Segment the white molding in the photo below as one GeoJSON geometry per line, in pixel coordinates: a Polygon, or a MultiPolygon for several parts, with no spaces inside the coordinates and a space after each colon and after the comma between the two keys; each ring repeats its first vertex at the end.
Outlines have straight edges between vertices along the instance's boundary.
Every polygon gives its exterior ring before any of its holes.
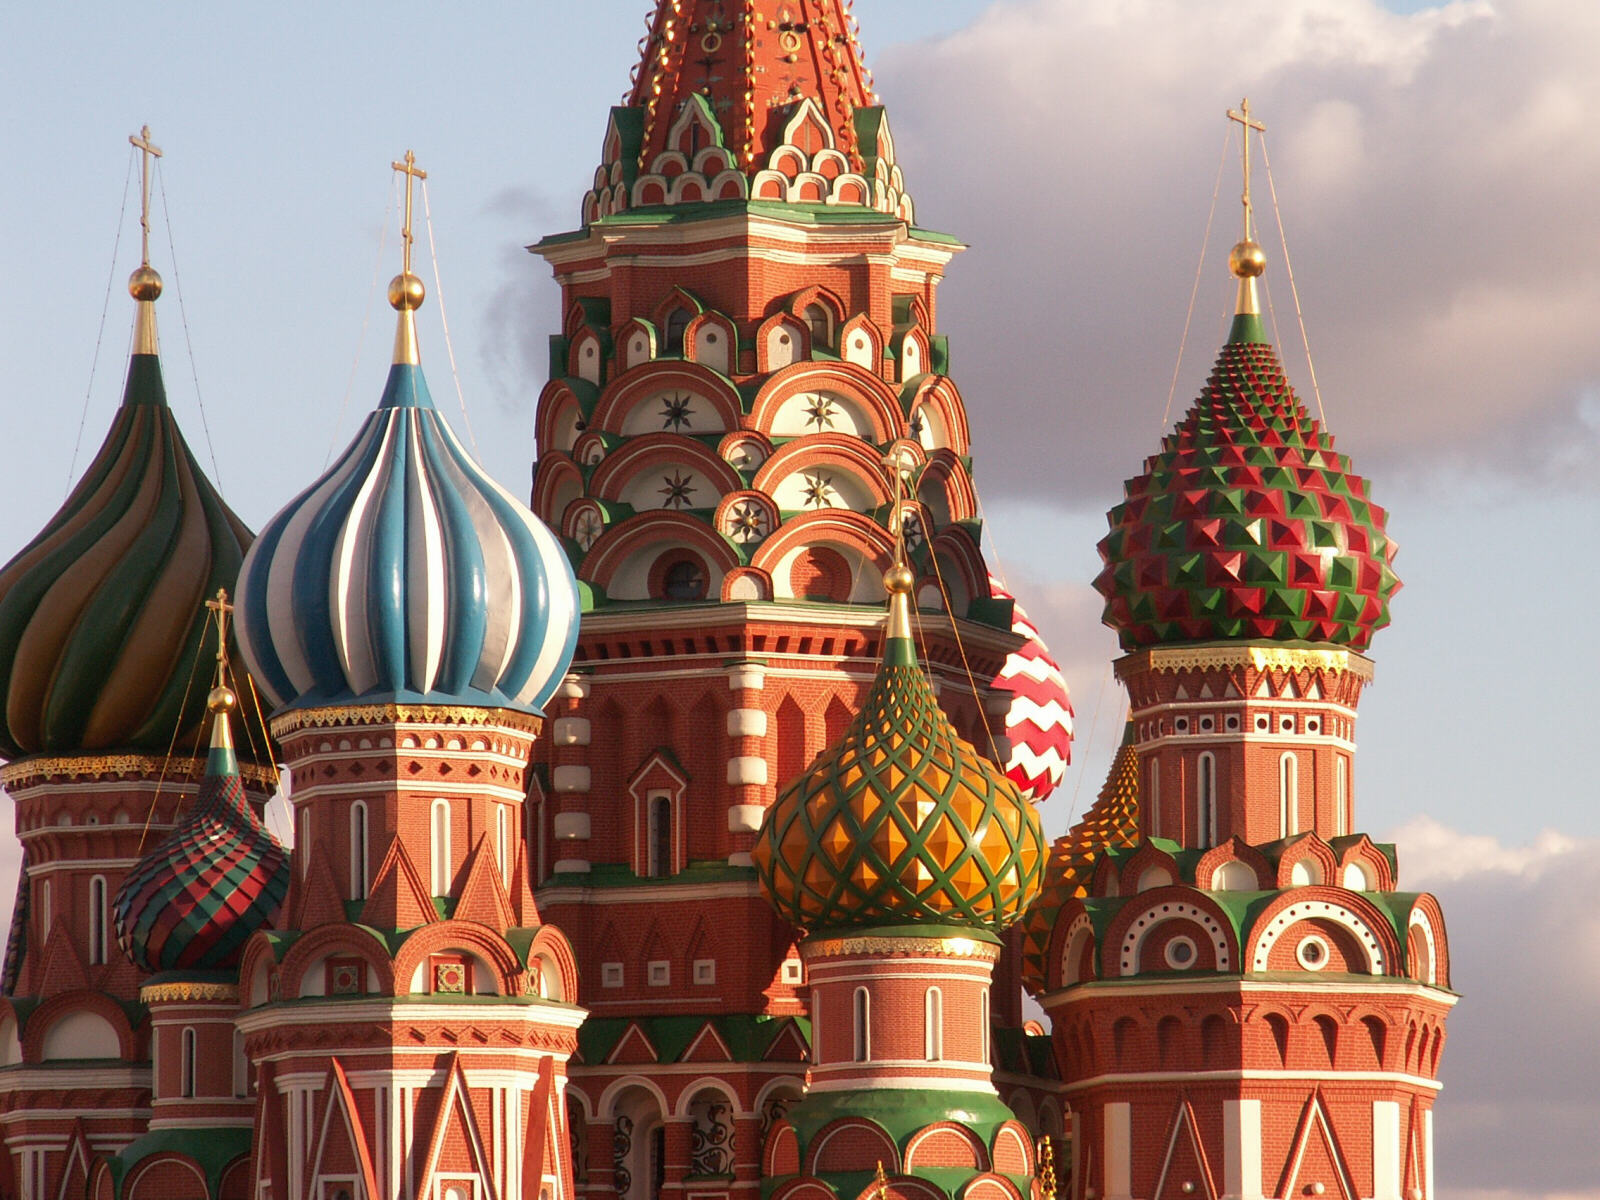
{"type": "Polygon", "coordinates": [[[1190,1084],[1202,1082],[1275,1082],[1373,1083],[1415,1088],[1436,1093],[1443,1087],[1440,1082],[1421,1076],[1398,1072],[1373,1071],[1216,1069],[1189,1071],[1113,1072],[1076,1080],[1062,1087],[1063,1094],[1074,1094],[1098,1087],[1129,1084],[1190,1084]]]}

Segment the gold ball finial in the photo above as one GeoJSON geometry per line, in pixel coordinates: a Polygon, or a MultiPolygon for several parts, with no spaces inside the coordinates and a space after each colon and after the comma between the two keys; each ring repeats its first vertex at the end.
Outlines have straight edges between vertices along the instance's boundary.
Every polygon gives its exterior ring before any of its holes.
{"type": "Polygon", "coordinates": [[[218,686],[211,690],[208,697],[208,709],[213,713],[220,713],[231,712],[237,707],[238,701],[237,695],[229,688],[225,686],[218,686]]]}
{"type": "Polygon", "coordinates": [[[914,586],[916,577],[910,567],[903,563],[895,563],[884,574],[883,580],[886,591],[892,594],[909,594],[914,586]]]}
{"type": "Polygon", "coordinates": [[[1261,246],[1253,240],[1246,240],[1238,243],[1231,249],[1229,257],[1230,270],[1235,277],[1242,279],[1259,277],[1264,273],[1266,258],[1261,246]]]}
{"type": "Polygon", "coordinates": [[[426,294],[425,286],[421,278],[408,271],[394,277],[388,288],[388,299],[392,307],[399,311],[415,310],[421,307],[426,294]]]}
{"type": "Polygon", "coordinates": [[[154,301],[162,294],[163,282],[156,270],[146,264],[139,267],[130,276],[128,286],[130,294],[136,301],[154,301]]]}

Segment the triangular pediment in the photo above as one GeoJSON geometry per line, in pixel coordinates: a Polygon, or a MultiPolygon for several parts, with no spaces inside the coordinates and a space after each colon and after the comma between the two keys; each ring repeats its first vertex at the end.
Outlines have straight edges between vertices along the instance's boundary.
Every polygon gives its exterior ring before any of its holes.
{"type": "Polygon", "coordinates": [[[322,1194],[317,1181],[325,1176],[346,1179],[354,1177],[357,1191],[351,1200],[379,1200],[372,1154],[348,1078],[338,1059],[332,1059],[324,1090],[328,1098],[309,1162],[304,1194],[314,1196],[322,1194]]]}
{"type": "Polygon", "coordinates": [[[714,1026],[708,1022],[699,1032],[678,1060],[684,1062],[711,1063],[724,1063],[733,1061],[733,1055],[726,1043],[714,1026]]]}
{"type": "Polygon", "coordinates": [[[433,1196],[435,1175],[458,1174],[466,1170],[476,1175],[480,1183],[482,1200],[499,1200],[500,1192],[486,1142],[475,1117],[465,1076],[458,1053],[451,1053],[443,1091],[429,1138],[427,1155],[416,1195],[433,1196]]]}
{"type": "Polygon", "coordinates": [[[606,1058],[607,1064],[624,1064],[635,1065],[659,1062],[658,1052],[637,1022],[631,1024],[606,1058]]]}
{"type": "Polygon", "coordinates": [[[1308,1100],[1302,1114],[1278,1195],[1298,1195],[1315,1183],[1322,1183],[1326,1195],[1338,1200],[1358,1200],[1349,1169],[1340,1150],[1319,1092],[1308,1100]]]}
{"type": "Polygon", "coordinates": [[[1165,1156],[1153,1196],[1154,1200],[1183,1200],[1187,1197],[1201,1197],[1205,1200],[1217,1200],[1217,1192],[1191,1104],[1186,1097],[1177,1104],[1165,1142],[1165,1156]]]}
{"type": "Polygon", "coordinates": [[[763,1061],[803,1063],[810,1059],[810,1049],[796,1023],[790,1020],[773,1039],[763,1055],[763,1061]]]}

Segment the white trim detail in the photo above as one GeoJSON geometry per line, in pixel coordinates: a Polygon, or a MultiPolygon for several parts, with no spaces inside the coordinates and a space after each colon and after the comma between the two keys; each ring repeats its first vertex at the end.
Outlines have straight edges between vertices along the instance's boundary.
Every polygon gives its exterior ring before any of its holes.
{"type": "Polygon", "coordinates": [[[1199,924],[1208,936],[1216,955],[1215,970],[1225,972],[1231,969],[1226,932],[1214,916],[1198,906],[1182,901],[1170,901],[1148,910],[1136,919],[1125,936],[1120,954],[1120,974],[1124,977],[1137,975],[1140,951],[1145,937],[1165,921],[1183,919],[1199,924]]]}
{"type": "Polygon", "coordinates": [[[1262,934],[1255,947],[1251,968],[1253,972],[1266,971],[1271,948],[1290,926],[1301,920],[1320,918],[1330,920],[1344,927],[1354,934],[1365,949],[1369,975],[1384,975],[1386,970],[1382,949],[1375,935],[1361,918],[1347,908],[1325,901],[1305,901],[1288,906],[1282,910],[1262,934]]]}
{"type": "Polygon", "coordinates": [[[1262,1186],[1262,1101],[1258,1099],[1224,1100],[1224,1145],[1223,1162],[1225,1195],[1236,1200],[1264,1200],[1262,1186]]]}
{"type": "Polygon", "coordinates": [[[1410,913],[1407,929],[1408,935],[1411,928],[1420,928],[1428,948],[1429,959],[1427,977],[1423,982],[1430,986],[1438,986],[1438,958],[1434,931],[1428,914],[1420,908],[1414,907],[1410,913]]]}
{"type": "Polygon", "coordinates": [[[1106,1200],[1132,1200],[1131,1187],[1132,1161],[1131,1132],[1131,1104],[1127,1102],[1114,1102],[1106,1105],[1104,1112],[1104,1177],[1106,1200]]]}

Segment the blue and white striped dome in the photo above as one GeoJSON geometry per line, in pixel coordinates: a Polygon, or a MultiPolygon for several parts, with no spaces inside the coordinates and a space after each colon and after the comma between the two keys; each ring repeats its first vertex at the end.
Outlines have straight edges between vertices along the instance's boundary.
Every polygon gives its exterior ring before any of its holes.
{"type": "Polygon", "coordinates": [[[566,671],[576,644],[579,602],[573,571],[555,535],[472,461],[432,403],[420,366],[399,361],[392,366],[381,403],[334,466],[276,516],[253,544],[241,567],[237,604],[239,642],[254,677],[277,709],[356,703],[439,703],[540,711],[566,671]]]}

